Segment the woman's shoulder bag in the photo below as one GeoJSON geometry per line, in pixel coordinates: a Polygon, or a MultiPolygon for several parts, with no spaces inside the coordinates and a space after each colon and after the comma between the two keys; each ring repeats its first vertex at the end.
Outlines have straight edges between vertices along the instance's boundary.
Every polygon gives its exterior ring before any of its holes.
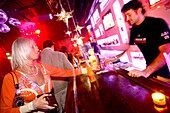
{"type": "Polygon", "coordinates": [[[13,102],[13,107],[18,107],[24,105],[24,101],[23,97],[20,96],[20,93],[22,92],[20,92],[18,80],[16,75],[14,71],[10,72],[11,76],[12,75],[14,83],[15,89],[16,87],[15,92],[15,96],[13,102]]]}

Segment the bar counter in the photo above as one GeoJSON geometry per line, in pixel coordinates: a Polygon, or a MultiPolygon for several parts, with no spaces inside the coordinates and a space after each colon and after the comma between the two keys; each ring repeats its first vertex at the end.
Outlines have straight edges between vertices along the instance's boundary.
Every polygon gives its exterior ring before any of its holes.
{"type": "Polygon", "coordinates": [[[170,84],[159,81],[159,82],[153,78],[147,79],[143,77],[135,78],[129,77],[126,70],[125,70],[120,69],[115,71],[111,71],[99,74],[95,74],[96,81],[92,83],[90,81],[88,75],[84,74],[79,75],[74,78],[69,78],[68,90],[66,102],[65,111],[67,113],[157,113],[161,112],[166,113],[170,113],[170,84]],[[155,92],[159,92],[163,93],[166,97],[166,105],[162,107],[156,106],[153,102],[151,94],[155,92]],[[76,89],[75,87],[73,91],[73,86],[74,82],[76,85],[76,89]],[[76,81],[73,80],[75,79],[76,81]]]}

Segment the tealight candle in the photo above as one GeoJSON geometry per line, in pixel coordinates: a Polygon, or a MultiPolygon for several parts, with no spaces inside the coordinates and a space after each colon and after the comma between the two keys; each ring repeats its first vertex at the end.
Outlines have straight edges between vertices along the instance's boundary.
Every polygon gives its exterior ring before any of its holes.
{"type": "Polygon", "coordinates": [[[165,95],[161,93],[153,93],[152,96],[153,101],[155,105],[163,106],[166,105],[165,95]]]}

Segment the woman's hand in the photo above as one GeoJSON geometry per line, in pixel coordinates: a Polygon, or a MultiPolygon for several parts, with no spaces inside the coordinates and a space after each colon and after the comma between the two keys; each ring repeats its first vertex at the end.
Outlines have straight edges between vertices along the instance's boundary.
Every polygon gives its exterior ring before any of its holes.
{"type": "Polygon", "coordinates": [[[44,94],[35,100],[34,101],[34,108],[37,109],[50,109],[50,110],[55,108],[56,107],[49,106],[48,100],[47,102],[45,98],[45,97],[49,95],[48,94],[44,94]]]}

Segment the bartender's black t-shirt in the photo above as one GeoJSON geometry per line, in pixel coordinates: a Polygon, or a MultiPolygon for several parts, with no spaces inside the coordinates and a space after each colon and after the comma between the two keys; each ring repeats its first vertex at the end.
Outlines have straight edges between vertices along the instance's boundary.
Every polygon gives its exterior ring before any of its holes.
{"type": "MultiPolygon", "coordinates": [[[[160,46],[167,43],[170,43],[170,31],[167,24],[166,23],[163,19],[150,17],[146,17],[144,21],[139,25],[137,26],[133,26],[131,30],[130,43],[130,45],[136,44],[139,47],[145,58],[147,65],[150,65],[153,61],[159,54],[160,52],[158,48],[160,46]]],[[[168,77],[169,76],[169,72],[167,66],[166,64],[164,67],[157,72],[154,73],[155,75],[158,74],[160,75],[165,69],[166,67],[167,72],[166,72],[168,77]]],[[[164,75],[162,76],[165,76],[165,72],[164,75]]]]}

